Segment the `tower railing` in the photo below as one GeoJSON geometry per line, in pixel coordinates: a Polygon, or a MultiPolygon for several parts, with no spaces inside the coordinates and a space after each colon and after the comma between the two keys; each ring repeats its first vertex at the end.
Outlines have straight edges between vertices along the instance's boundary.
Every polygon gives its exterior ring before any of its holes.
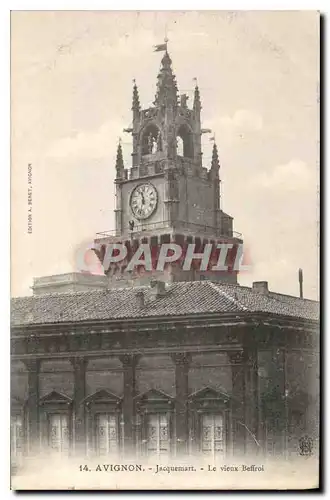
{"type": "Polygon", "coordinates": [[[96,233],[96,239],[111,237],[117,237],[131,235],[136,235],[139,233],[150,232],[165,229],[171,229],[177,231],[186,232],[193,231],[194,233],[199,232],[212,237],[220,237],[241,238],[242,234],[236,231],[225,231],[211,226],[184,221],[179,220],[174,222],[168,221],[145,223],[141,223],[136,225],[131,229],[127,227],[120,231],[118,230],[110,230],[96,233]]]}

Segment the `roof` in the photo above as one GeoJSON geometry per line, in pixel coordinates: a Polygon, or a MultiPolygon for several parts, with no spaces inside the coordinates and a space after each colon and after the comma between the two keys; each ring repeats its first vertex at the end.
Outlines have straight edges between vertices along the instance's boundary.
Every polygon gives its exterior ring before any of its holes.
{"type": "Polygon", "coordinates": [[[172,317],[213,313],[247,313],[260,312],[291,317],[300,319],[319,320],[319,302],[271,292],[265,295],[251,288],[237,285],[207,281],[173,283],[167,286],[166,293],[162,296],[155,297],[154,291],[149,286],[143,286],[69,293],[44,294],[39,296],[16,297],[11,300],[11,326],[75,322],[99,320],[133,319],[138,318],[172,317]],[[142,293],[144,299],[142,304],[141,297],[142,293]]]}

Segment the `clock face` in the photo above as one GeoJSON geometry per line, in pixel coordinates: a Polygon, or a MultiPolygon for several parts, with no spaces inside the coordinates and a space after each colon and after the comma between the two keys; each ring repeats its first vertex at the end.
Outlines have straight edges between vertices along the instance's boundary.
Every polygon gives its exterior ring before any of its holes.
{"type": "Polygon", "coordinates": [[[157,206],[157,201],[158,197],[156,188],[150,183],[141,184],[135,187],[131,195],[130,202],[131,209],[134,216],[138,219],[146,219],[152,215],[155,210],[157,206]]]}

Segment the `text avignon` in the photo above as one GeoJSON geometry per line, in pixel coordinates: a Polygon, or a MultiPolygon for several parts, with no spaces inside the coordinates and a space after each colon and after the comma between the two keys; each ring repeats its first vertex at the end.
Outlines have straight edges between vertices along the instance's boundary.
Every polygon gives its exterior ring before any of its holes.
{"type": "Polygon", "coordinates": [[[142,472],[143,470],[142,465],[140,464],[98,464],[95,470],[97,471],[104,472],[134,472],[132,471],[142,472]]]}

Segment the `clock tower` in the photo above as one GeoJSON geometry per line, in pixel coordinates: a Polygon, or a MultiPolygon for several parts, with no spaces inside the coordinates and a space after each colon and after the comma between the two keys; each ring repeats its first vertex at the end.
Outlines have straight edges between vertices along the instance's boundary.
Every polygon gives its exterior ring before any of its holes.
{"type": "Polygon", "coordinates": [[[233,246],[227,254],[228,271],[216,272],[199,270],[199,262],[195,261],[190,270],[182,270],[182,261],[169,265],[162,272],[154,270],[146,272],[143,268],[134,271],[126,272],[124,263],[112,266],[108,271],[110,286],[123,285],[135,283],[142,284],[154,277],[167,282],[209,279],[237,283],[237,271],[232,269],[238,246],[243,243],[239,235],[233,232],[233,218],[220,209],[220,167],[217,147],[214,142],[211,164],[204,167],[202,160],[201,137],[203,133],[211,131],[201,128],[201,102],[199,89],[196,82],[192,106],[188,106],[188,96],[184,94],[179,95],[175,76],[172,69],[172,62],[165,43],[165,53],[161,61],[161,67],[158,76],[156,96],[151,107],[144,110],[141,106],[137,86],[134,79],[132,106],[132,127],[123,130],[132,135],[132,165],[126,169],[123,159],[122,148],[120,141],[117,150],[115,183],[116,191],[115,230],[97,234],[96,243],[101,244],[120,242],[128,247],[128,257],[142,243],[149,243],[154,258],[161,244],[174,242],[186,248],[187,244],[192,243],[196,245],[195,253],[202,252],[205,243],[225,243],[233,246]]]}

